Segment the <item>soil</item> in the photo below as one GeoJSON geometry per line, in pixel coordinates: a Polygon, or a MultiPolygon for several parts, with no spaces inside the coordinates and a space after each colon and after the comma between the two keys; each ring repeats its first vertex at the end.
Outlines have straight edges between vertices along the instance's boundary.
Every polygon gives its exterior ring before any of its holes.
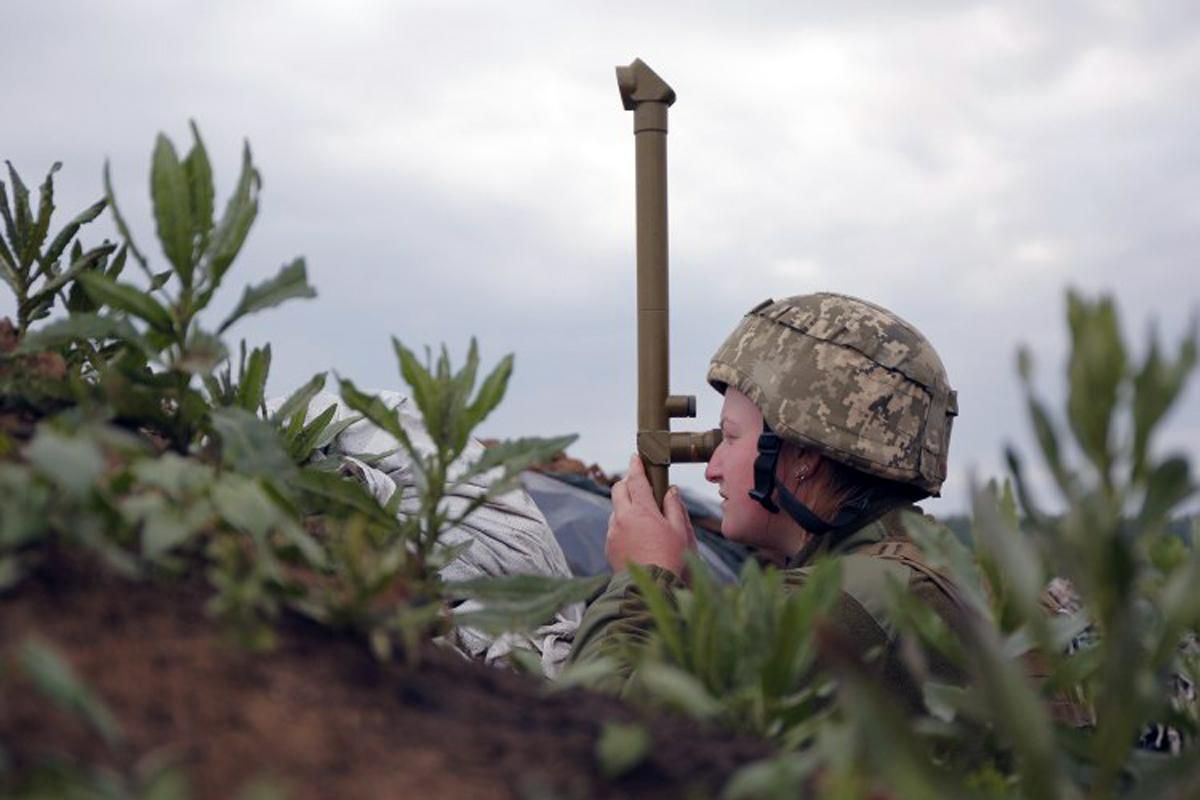
{"type": "Polygon", "coordinates": [[[129,582],[76,555],[44,565],[0,601],[0,659],[8,662],[15,647],[31,633],[52,644],[113,711],[127,737],[124,747],[111,749],[72,716],[51,709],[45,699],[21,686],[9,667],[0,699],[0,742],[16,772],[52,753],[129,770],[140,756],[155,752],[173,760],[188,776],[194,798],[229,798],[253,780],[266,776],[285,789],[288,798],[507,798],[712,797],[738,766],[768,754],[764,743],[703,731],[693,722],[634,711],[613,698],[575,690],[547,694],[544,682],[464,660],[455,653],[427,646],[416,665],[374,660],[363,643],[290,617],[281,623],[275,649],[255,654],[232,644],[203,610],[210,591],[202,580],[179,583],[129,582]],[[621,779],[610,782],[601,774],[594,753],[603,721],[643,721],[655,745],[649,758],[621,779]]]}

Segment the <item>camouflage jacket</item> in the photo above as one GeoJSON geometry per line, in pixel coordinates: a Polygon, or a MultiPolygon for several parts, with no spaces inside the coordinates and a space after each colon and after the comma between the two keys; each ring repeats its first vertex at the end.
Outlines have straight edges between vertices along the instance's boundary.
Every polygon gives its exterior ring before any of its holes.
{"type": "MultiPolygon", "coordinates": [[[[830,614],[831,630],[842,634],[846,645],[862,655],[879,651],[872,663],[884,686],[895,692],[913,711],[922,707],[921,690],[903,663],[896,629],[885,612],[889,575],[935,610],[951,629],[961,633],[965,613],[952,584],[921,561],[919,550],[908,540],[903,527],[903,515],[919,509],[896,509],[862,527],[804,554],[804,560],[785,566],[787,586],[795,588],[804,583],[817,557],[828,555],[842,559],[842,591],[830,614]]],[[[622,571],[611,579],[606,590],[588,607],[575,639],[570,661],[587,661],[645,638],[652,619],[628,572],[622,571]]],[[[961,682],[962,678],[955,667],[934,653],[926,653],[931,676],[943,681],[961,682]]],[[[650,571],[663,586],[682,585],[678,577],[665,570],[655,568],[650,571]]]]}

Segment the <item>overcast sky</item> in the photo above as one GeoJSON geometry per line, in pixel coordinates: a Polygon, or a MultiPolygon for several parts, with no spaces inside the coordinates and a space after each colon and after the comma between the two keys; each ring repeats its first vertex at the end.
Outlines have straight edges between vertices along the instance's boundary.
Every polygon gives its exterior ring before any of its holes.
{"type": "MultiPolygon", "coordinates": [[[[259,220],[212,321],[237,300],[241,284],[261,280],[301,254],[320,297],[263,314],[231,332],[274,347],[271,390],[280,394],[327,367],[375,388],[402,388],[388,338],[394,334],[411,347],[446,342],[459,360],[471,335],[478,336],[486,363],[515,351],[516,369],[508,399],[484,428],[490,436],[580,433],[574,454],[609,470],[624,469],[635,429],[633,136],[612,69],[640,56],[676,89],[670,137],[672,391],[698,395],[701,420],[676,423],[679,428],[715,425],[720,399],[703,381],[708,359],[744,311],[766,297],[833,289],[877,301],[915,323],[938,347],[961,399],[945,496],[931,511],[963,509],[970,475],[1001,475],[1004,444],[1029,448],[1013,359],[1019,342],[1034,348],[1045,393],[1057,393],[1065,345],[1064,289],[1118,294],[1126,332],[1141,340],[1151,323],[1175,339],[1200,307],[1200,11],[1194,2],[629,3],[279,2],[7,2],[0,57],[0,150],[33,186],[56,159],[61,221],[101,195],[101,166],[110,158],[119,198],[144,249],[154,242],[146,187],[154,135],[163,130],[185,150],[189,117],[200,123],[217,175],[220,208],[235,179],[242,138],[249,138],[264,181],[259,220]]],[[[1161,444],[1200,456],[1200,393],[1194,384],[1161,444]]],[[[676,482],[703,487],[699,466],[673,467],[676,482]]],[[[92,245],[111,233],[98,222],[84,233],[92,245]]]]}

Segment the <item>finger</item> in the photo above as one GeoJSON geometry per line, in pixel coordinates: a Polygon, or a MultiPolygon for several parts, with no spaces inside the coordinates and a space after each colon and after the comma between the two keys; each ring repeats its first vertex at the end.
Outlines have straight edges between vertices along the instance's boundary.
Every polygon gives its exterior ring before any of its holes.
{"type": "Polygon", "coordinates": [[[628,484],[629,497],[635,505],[656,505],[652,489],[646,475],[640,458],[635,454],[631,459],[629,472],[625,479],[628,484]]]}
{"type": "Polygon", "coordinates": [[[611,488],[611,498],[614,512],[621,512],[627,510],[632,504],[627,483],[627,479],[622,479],[615,482],[611,488]]]}
{"type": "Polygon", "coordinates": [[[665,516],[669,524],[684,537],[685,541],[694,541],[694,534],[690,519],[678,488],[673,485],[668,491],[664,505],[665,516]]]}

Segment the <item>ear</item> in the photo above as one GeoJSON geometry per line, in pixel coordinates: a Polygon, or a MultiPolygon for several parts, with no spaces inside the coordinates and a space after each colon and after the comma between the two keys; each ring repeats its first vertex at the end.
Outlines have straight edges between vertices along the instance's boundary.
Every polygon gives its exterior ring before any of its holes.
{"type": "Polygon", "coordinates": [[[800,447],[791,443],[786,443],[781,454],[779,476],[783,483],[794,492],[804,483],[814,480],[823,469],[825,459],[813,449],[800,447]]]}

